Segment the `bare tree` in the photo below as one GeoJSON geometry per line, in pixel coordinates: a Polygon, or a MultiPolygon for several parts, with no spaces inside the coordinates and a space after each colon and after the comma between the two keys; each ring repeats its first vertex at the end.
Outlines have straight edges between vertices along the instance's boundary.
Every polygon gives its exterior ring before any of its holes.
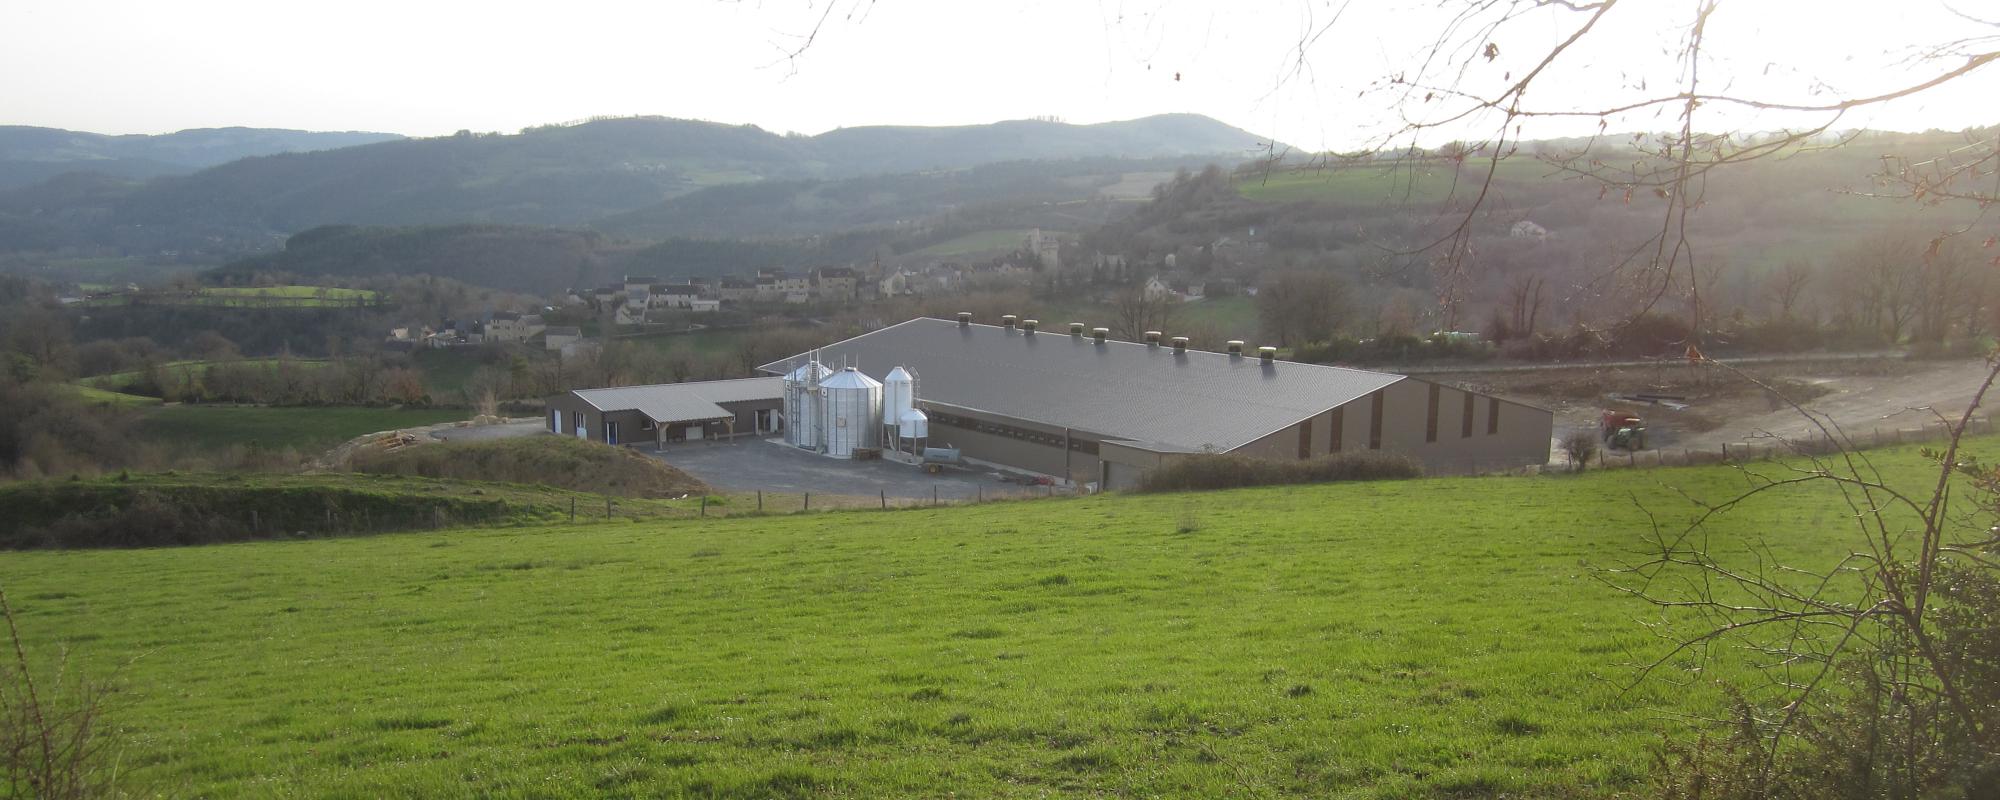
{"type": "Polygon", "coordinates": [[[1293,346],[1326,341],[1336,334],[1348,310],[1348,289],[1339,277],[1326,270],[1294,270],[1281,273],[1265,281],[1257,296],[1260,324],[1265,335],[1275,340],[1278,346],[1293,346]]]}
{"type": "Polygon", "coordinates": [[[1801,260],[1792,260],[1770,275],[1765,282],[1765,294],[1775,308],[1776,318],[1785,321],[1793,321],[1814,275],[1811,265],[1801,260]]]}
{"type": "Polygon", "coordinates": [[[1515,335],[1530,336],[1537,332],[1541,313],[1546,301],[1544,294],[1545,281],[1540,275],[1526,274],[1517,276],[1507,284],[1506,293],[1511,312],[1510,329],[1515,335]]]}
{"type": "Polygon", "coordinates": [[[1947,435],[1943,446],[1923,451],[1933,467],[1917,480],[1900,480],[1826,416],[1788,404],[1812,424],[1810,438],[1781,441],[1791,458],[1738,467],[1749,488],[1720,502],[1695,500],[1699,511],[1687,527],[1672,529],[1653,519],[1648,559],[1601,574],[1610,585],[1660,607],[1668,616],[1656,629],[1671,645],[1642,669],[1641,680],[1677,659],[1704,663],[1724,653],[1748,653],[1768,679],[1760,685],[1737,684],[1741,704],[1731,738],[1696,745],[1659,774],[1663,796],[1766,798],[1992,796],[2000,780],[2000,645],[1991,623],[2000,612],[2000,534],[1990,524],[2000,509],[2000,469],[1971,458],[1965,438],[2000,371],[1995,360],[1963,413],[1951,418],[1931,412],[1947,435]],[[1781,560],[1761,541],[1726,547],[1707,533],[1707,523],[1776,493],[1812,490],[1842,510],[1834,518],[1854,527],[1847,554],[1831,567],[1809,568],[1781,560]]]}
{"type": "Polygon", "coordinates": [[[1921,250],[1910,236],[1890,234],[1871,237],[1855,244],[1840,255],[1841,295],[1843,314],[1851,325],[1877,332],[1890,343],[1901,342],[1917,312],[1918,272],[1921,250]]]}
{"type": "Polygon", "coordinates": [[[1146,331],[1167,332],[1177,317],[1181,301],[1172,295],[1163,293],[1150,293],[1139,287],[1130,287],[1114,293],[1111,300],[1113,334],[1128,341],[1138,341],[1146,331]]]}

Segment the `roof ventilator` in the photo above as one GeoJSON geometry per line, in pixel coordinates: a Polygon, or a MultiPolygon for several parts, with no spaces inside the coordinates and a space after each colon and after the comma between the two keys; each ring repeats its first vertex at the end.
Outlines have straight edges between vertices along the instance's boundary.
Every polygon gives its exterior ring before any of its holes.
{"type": "Polygon", "coordinates": [[[1161,342],[1162,334],[1160,331],[1146,331],[1144,334],[1144,340],[1150,346],[1156,346],[1161,342]]]}
{"type": "Polygon", "coordinates": [[[1266,346],[1258,348],[1261,365],[1274,365],[1277,350],[1275,347],[1266,346]]]}
{"type": "Polygon", "coordinates": [[[1009,314],[1001,316],[1003,327],[1011,330],[1015,328],[1018,320],[1016,315],[1009,314]]]}
{"type": "Polygon", "coordinates": [[[1097,344],[1101,345],[1106,343],[1109,335],[1109,329],[1104,327],[1097,327],[1092,329],[1092,334],[1097,344]]]}
{"type": "Polygon", "coordinates": [[[1081,337],[1085,332],[1085,324],[1078,322],[1069,323],[1070,334],[1074,337],[1081,337]]]}
{"type": "Polygon", "coordinates": [[[1171,338],[1171,343],[1175,354],[1179,355],[1186,354],[1189,342],[1189,338],[1185,336],[1176,336],[1171,338]]]}
{"type": "Polygon", "coordinates": [[[1031,335],[1035,333],[1038,327],[1038,320],[1030,319],[1022,320],[1020,324],[1024,334],[1031,335]]]}
{"type": "Polygon", "coordinates": [[[969,312],[957,312],[957,320],[960,327],[969,327],[972,320],[972,314],[969,312]]]}
{"type": "Polygon", "coordinates": [[[1244,353],[1245,343],[1241,340],[1229,340],[1226,344],[1227,353],[1234,357],[1241,357],[1244,353]]]}

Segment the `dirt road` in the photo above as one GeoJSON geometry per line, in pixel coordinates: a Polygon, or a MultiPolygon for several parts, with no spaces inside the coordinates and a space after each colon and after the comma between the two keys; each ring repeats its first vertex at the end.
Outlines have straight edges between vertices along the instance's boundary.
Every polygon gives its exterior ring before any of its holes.
{"type": "MultiPolygon", "coordinates": [[[[1852,437],[1877,429],[1913,428],[1936,421],[1931,410],[1954,417],[1963,412],[1988,370],[1980,359],[1921,364],[1906,374],[1892,375],[1789,376],[1824,387],[1830,392],[1804,405],[1813,411],[1827,415],[1852,437]]],[[[1675,445],[1696,449],[1717,449],[1724,443],[1776,436],[1791,438],[1805,436],[1812,427],[1793,410],[1783,409],[1726,419],[1718,429],[1684,435],[1675,445]]]]}

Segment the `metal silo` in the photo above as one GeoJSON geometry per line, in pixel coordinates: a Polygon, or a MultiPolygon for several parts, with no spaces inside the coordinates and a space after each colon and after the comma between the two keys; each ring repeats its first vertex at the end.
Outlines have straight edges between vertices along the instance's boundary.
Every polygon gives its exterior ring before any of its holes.
{"type": "Polygon", "coordinates": [[[881,424],[888,426],[898,425],[903,412],[912,409],[915,397],[915,377],[902,366],[897,366],[885,376],[883,383],[883,398],[881,424]]]}
{"type": "Polygon", "coordinates": [[[850,458],[856,448],[879,447],[884,385],[850,366],[820,382],[824,414],[822,418],[825,452],[833,457],[850,458]]]}
{"type": "Polygon", "coordinates": [[[808,449],[818,449],[823,443],[819,423],[823,415],[820,388],[823,381],[833,373],[814,358],[787,374],[784,384],[784,439],[787,444],[808,449]]]}
{"type": "Polygon", "coordinates": [[[899,420],[899,436],[905,440],[922,440],[928,436],[928,419],[924,412],[914,409],[903,411],[899,420]]]}

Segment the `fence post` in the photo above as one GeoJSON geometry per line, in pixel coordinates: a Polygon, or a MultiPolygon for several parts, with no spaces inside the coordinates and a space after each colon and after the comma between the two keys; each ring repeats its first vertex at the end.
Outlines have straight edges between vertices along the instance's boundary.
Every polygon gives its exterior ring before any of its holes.
{"type": "Polygon", "coordinates": [[[254,509],[250,511],[251,533],[257,533],[260,527],[258,512],[254,509]]]}
{"type": "Polygon", "coordinates": [[[983,503],[983,486],[979,487],[976,487],[976,503],[983,503]]]}
{"type": "Polygon", "coordinates": [[[886,510],[886,490],[879,490],[881,508],[886,510]]]}
{"type": "Polygon", "coordinates": [[[569,520],[571,523],[575,523],[576,511],[576,497],[571,497],[569,506],[569,520]]]}
{"type": "Polygon", "coordinates": [[[704,492],[701,496],[700,511],[700,516],[704,517],[706,516],[707,496],[704,492]]]}
{"type": "Polygon", "coordinates": [[[810,492],[803,493],[803,503],[802,510],[809,510],[810,506],[810,492]]]}
{"type": "Polygon", "coordinates": [[[763,498],[761,490],[757,490],[756,494],[757,504],[757,510],[761,512],[763,509],[763,498]]]}
{"type": "Polygon", "coordinates": [[[606,511],[606,516],[607,520],[611,518],[613,513],[613,501],[608,495],[605,499],[606,511]]]}
{"type": "Polygon", "coordinates": [[[1722,461],[1725,463],[1729,462],[1730,458],[1729,451],[1729,446],[1727,442],[1723,442],[1721,447],[1722,457],[1722,461]]]}
{"type": "Polygon", "coordinates": [[[933,490],[933,505],[934,507],[938,505],[938,488],[934,483],[933,490]]]}

